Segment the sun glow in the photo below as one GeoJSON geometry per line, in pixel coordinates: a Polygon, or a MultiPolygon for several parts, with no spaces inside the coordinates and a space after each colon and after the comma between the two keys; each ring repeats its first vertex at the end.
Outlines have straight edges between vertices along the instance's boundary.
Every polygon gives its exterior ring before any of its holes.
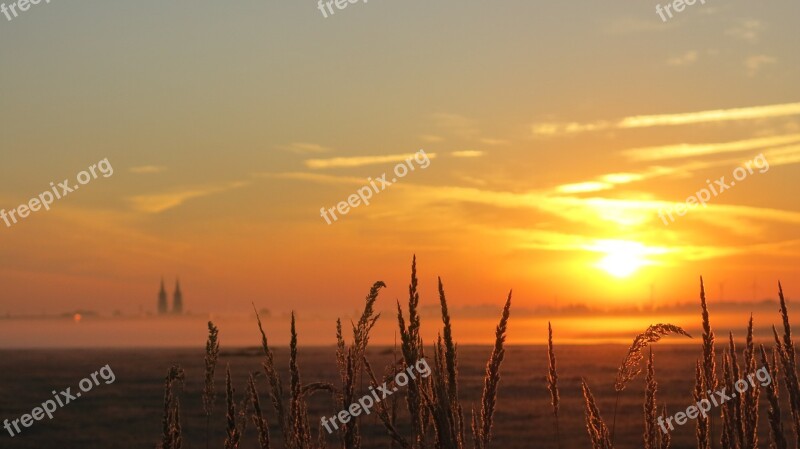
{"type": "Polygon", "coordinates": [[[607,254],[595,265],[599,268],[611,275],[618,278],[626,278],[632,275],[643,266],[653,263],[646,258],[647,254],[660,253],[657,249],[649,248],[638,242],[618,240],[601,240],[591,250],[607,254]]]}

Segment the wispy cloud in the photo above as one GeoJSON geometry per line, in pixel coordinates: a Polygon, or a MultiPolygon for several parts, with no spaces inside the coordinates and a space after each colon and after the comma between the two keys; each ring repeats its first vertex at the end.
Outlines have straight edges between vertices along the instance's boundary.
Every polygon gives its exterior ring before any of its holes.
{"type": "Polygon", "coordinates": [[[419,138],[423,141],[430,143],[436,143],[443,142],[445,139],[439,136],[433,135],[420,135],[419,138]]]}
{"type": "Polygon", "coordinates": [[[611,183],[592,181],[585,182],[561,185],[556,188],[557,192],[567,194],[582,193],[595,192],[609,189],[613,187],[611,183]]]}
{"type": "Polygon", "coordinates": [[[489,138],[483,138],[479,141],[484,144],[494,146],[507,145],[510,143],[508,140],[489,138]]]}
{"type": "Polygon", "coordinates": [[[692,64],[698,60],[698,52],[693,50],[687,52],[682,55],[673,57],[667,60],[667,64],[673,66],[684,66],[692,64]]]}
{"type": "Polygon", "coordinates": [[[540,123],[533,125],[532,129],[534,134],[539,135],[550,135],[569,134],[594,131],[606,130],[614,127],[613,123],[606,121],[598,121],[591,123],[579,123],[577,122],[561,123],[554,122],[540,123]]]}
{"type": "Polygon", "coordinates": [[[682,144],[640,148],[625,150],[621,153],[634,161],[651,161],[712,155],[724,153],[740,152],[800,142],[800,134],[791,134],[789,135],[775,136],[720,143],[696,144],[682,144]]]}
{"type": "MultiPolygon", "coordinates": [[[[416,153],[409,153],[407,154],[397,154],[391,155],[369,156],[341,157],[326,159],[310,159],[305,161],[306,167],[313,169],[342,168],[348,168],[372,165],[398,162],[402,162],[410,158],[413,159],[416,153]]],[[[436,157],[436,153],[427,153],[428,158],[432,159],[436,157]]]]}
{"type": "Polygon", "coordinates": [[[766,152],[771,166],[775,166],[796,164],[800,163],[800,145],[791,145],[786,147],[771,149],[766,152]]]}
{"type": "Polygon", "coordinates": [[[479,132],[475,120],[457,114],[447,113],[430,114],[435,126],[455,136],[463,138],[474,138],[479,132]]]}
{"type": "Polygon", "coordinates": [[[153,174],[160,173],[166,170],[166,167],[162,166],[150,165],[141,166],[131,167],[128,171],[134,174],[153,174]]]}
{"type": "Polygon", "coordinates": [[[154,214],[160,213],[179,206],[189,200],[224,192],[245,186],[247,182],[234,182],[222,185],[210,186],[187,188],[164,193],[138,195],[127,198],[132,204],[133,208],[137,211],[145,213],[154,214]]]}
{"type": "MultiPolygon", "coordinates": [[[[514,192],[465,187],[439,186],[406,185],[402,188],[419,192],[415,197],[437,205],[443,201],[448,203],[459,202],[470,204],[479,204],[499,208],[536,210],[559,218],[565,222],[579,225],[589,233],[595,232],[590,229],[606,232],[609,224],[625,229],[648,229],[652,226],[659,230],[663,229],[658,213],[662,209],[670,208],[674,210],[681,202],[666,201],[646,198],[638,199],[591,197],[584,198],[542,191],[514,192]]],[[[737,206],[721,204],[710,204],[700,213],[687,215],[687,217],[739,233],[756,233],[760,228],[753,223],[773,222],[791,224],[800,224],[800,213],[775,209],[746,206],[737,206]]]]}
{"type": "MultiPolygon", "coordinates": [[[[711,169],[740,166],[743,162],[740,158],[732,157],[723,159],[703,160],[694,159],[687,162],[670,166],[661,165],[648,167],[637,173],[613,173],[597,176],[591,180],[561,185],[552,190],[554,194],[570,194],[587,193],[610,190],[618,185],[647,180],[659,177],[670,176],[688,177],[695,173],[711,169]]],[[[789,165],[800,163],[800,145],[794,144],[783,146],[778,146],[780,144],[800,141],[800,135],[794,136],[780,136],[776,138],[755,139],[751,142],[768,143],[775,144],[776,146],[747,145],[736,142],[721,145],[730,145],[727,150],[734,151],[757,150],[765,154],[771,166],[789,165]]],[[[681,152],[679,156],[666,151],[663,155],[664,159],[685,157],[691,154],[681,152]]],[[[643,161],[659,159],[662,157],[643,157],[643,161]]],[[[717,153],[703,153],[697,152],[697,156],[717,153]]],[[[682,146],[676,146],[677,150],[683,150],[682,146]]],[[[641,156],[636,153],[635,157],[641,156]]]]}
{"type": "Polygon", "coordinates": [[[330,148],[314,143],[296,142],[282,147],[280,148],[290,151],[294,153],[303,155],[308,154],[319,154],[328,153],[332,151],[330,148]]]}
{"type": "Polygon", "coordinates": [[[454,151],[450,153],[451,156],[461,158],[471,158],[480,157],[484,155],[484,151],[472,150],[464,150],[460,151],[454,151]]]}
{"type": "Polygon", "coordinates": [[[553,135],[612,129],[624,129],[643,128],[661,126],[672,126],[722,122],[742,120],[752,120],[782,117],[800,114],[800,102],[783,104],[738,108],[709,110],[696,112],[667,114],[630,116],[616,122],[600,121],[589,123],[579,123],[575,122],[565,123],[540,123],[533,125],[532,130],[536,135],[553,135]]]}
{"type": "Polygon", "coordinates": [[[615,186],[640,181],[659,176],[663,176],[675,173],[687,167],[678,168],[664,167],[651,167],[639,173],[611,173],[598,176],[592,180],[560,185],[555,188],[554,192],[558,194],[567,194],[588,193],[614,189],[615,186]]]}
{"type": "Polygon", "coordinates": [[[606,24],[603,30],[606,34],[617,35],[622,35],[646,33],[657,33],[669,31],[676,24],[669,22],[665,24],[654,20],[649,20],[632,17],[623,17],[614,20],[606,24]]]}
{"type": "Polygon", "coordinates": [[[619,128],[631,128],[693,124],[715,122],[761,119],[787,116],[800,114],[800,103],[783,104],[738,108],[711,110],[696,112],[676,114],[650,115],[629,117],[622,120],[619,124],[619,128]]]}
{"type": "Polygon", "coordinates": [[[262,173],[255,175],[261,177],[305,181],[328,184],[353,185],[364,185],[364,178],[343,176],[331,175],[317,173],[299,172],[285,172],[283,173],[262,173]]]}
{"type": "Polygon", "coordinates": [[[760,71],[764,66],[776,63],[778,61],[774,58],[766,55],[755,55],[747,58],[744,62],[744,64],[747,69],[747,73],[749,77],[755,77],[760,71]]]}
{"type": "MultiPolygon", "coordinates": [[[[661,227],[661,220],[658,216],[659,211],[666,208],[674,208],[683,203],[650,199],[627,199],[592,197],[582,198],[571,196],[556,196],[539,192],[525,192],[521,193],[490,191],[473,188],[443,187],[439,188],[427,187],[424,196],[431,201],[442,200],[476,203],[506,208],[521,208],[536,209],[558,217],[568,222],[579,224],[584,227],[592,225],[600,230],[607,230],[608,223],[626,228],[635,229],[656,224],[661,227]]],[[[752,223],[773,222],[791,224],[800,224],[800,213],[796,212],[767,208],[718,204],[710,204],[700,213],[691,215],[692,219],[701,220],[722,228],[731,223],[740,223],[729,228],[732,232],[743,226],[753,232],[759,228],[752,223]]]]}
{"type": "Polygon", "coordinates": [[[746,41],[750,43],[754,43],[758,41],[760,36],[761,31],[763,31],[764,27],[760,21],[752,19],[746,19],[736,26],[727,30],[726,29],[726,34],[739,39],[746,41]]]}
{"type": "MultiPolygon", "coordinates": [[[[800,240],[789,240],[771,243],[738,245],[734,246],[693,244],[686,242],[682,244],[672,244],[667,247],[663,246],[642,245],[632,248],[644,256],[650,256],[658,264],[670,264],[682,261],[698,261],[745,254],[794,255],[800,240]],[[667,256],[669,263],[665,262],[664,257],[659,260],[659,256],[667,256]]],[[[576,251],[605,252],[617,246],[619,242],[607,239],[597,239],[589,236],[532,229],[507,228],[493,231],[506,235],[511,242],[522,248],[549,251],[576,251]]],[[[490,228],[486,232],[493,232],[490,228]]],[[[638,242],[629,242],[633,244],[638,242]]]]}
{"type": "MultiPolygon", "coordinates": [[[[627,235],[637,235],[645,241],[662,241],[675,231],[663,227],[658,214],[661,209],[674,208],[683,202],[658,200],[647,194],[630,194],[622,198],[605,198],[598,195],[609,185],[638,181],[644,176],[638,173],[618,172],[598,176],[595,181],[544,189],[517,192],[489,189],[479,183],[475,187],[410,184],[397,185],[398,192],[406,192],[391,208],[374,212],[382,216],[406,217],[404,208],[411,207],[418,209],[429,206],[448,204],[478,205],[515,211],[537,211],[552,218],[542,218],[540,222],[559,223],[558,228],[566,230],[575,225],[577,234],[536,229],[519,230],[525,237],[508,243],[521,247],[559,251],[592,251],[600,245],[610,229],[624,229],[627,235]],[[597,193],[587,198],[580,194],[597,193]]],[[[800,225],[800,212],[758,207],[716,203],[684,218],[732,233],[752,237],[762,236],[769,223],[800,225]]],[[[670,261],[711,259],[740,254],[749,254],[765,250],[757,245],[733,246],[706,244],[691,244],[688,238],[684,244],[669,244],[670,261]]],[[[283,173],[270,176],[320,183],[362,184],[364,179],[323,175],[315,173],[283,173]]],[[[770,152],[770,164],[782,157],[788,162],[800,163],[800,144],[770,152]]],[[[697,169],[730,164],[730,161],[694,161],[690,168],[697,169]]],[[[486,223],[487,232],[513,232],[513,227],[496,227],[486,223]]],[[[664,247],[647,245],[648,254],[656,256],[664,253],[664,247]]],[[[772,248],[785,247],[784,242],[765,244],[772,248]]],[[[673,172],[670,167],[658,174],[673,172]]],[[[482,227],[472,217],[472,225],[482,227]]]]}
{"type": "Polygon", "coordinates": [[[482,187],[489,185],[488,181],[484,179],[471,176],[464,174],[456,174],[456,179],[460,180],[466,183],[482,187]]]}
{"type": "Polygon", "coordinates": [[[637,173],[612,173],[601,176],[601,181],[614,184],[624,184],[641,180],[645,177],[641,174],[637,173]]]}

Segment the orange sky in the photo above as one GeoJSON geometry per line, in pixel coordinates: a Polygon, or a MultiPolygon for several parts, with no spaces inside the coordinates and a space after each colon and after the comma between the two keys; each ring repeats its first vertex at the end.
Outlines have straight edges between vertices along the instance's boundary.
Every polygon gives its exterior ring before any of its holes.
{"type": "Polygon", "coordinates": [[[15,316],[93,310],[105,316],[153,313],[162,275],[171,289],[179,275],[187,309],[194,314],[247,315],[251,301],[280,318],[292,310],[320,323],[355,314],[373,281],[386,281],[380,309],[391,315],[394,300],[406,298],[411,257],[417,254],[423,301],[436,302],[436,276],[443,277],[454,310],[483,306],[499,308],[511,287],[519,308],[585,306],[600,310],[663,306],[697,300],[698,276],[704,275],[711,299],[744,303],[774,297],[779,278],[791,296],[800,286],[796,264],[800,255],[800,201],[796,195],[800,156],[800,97],[796,34],[789,22],[800,6],[787,2],[757,7],[743,1],[697,7],[664,24],[650,5],[542,4],[515,0],[502,4],[371,2],[324,20],[312,4],[269,5],[251,0],[233,6],[202,0],[195,9],[163,4],[86,6],[54,3],[0,27],[0,60],[9,61],[0,74],[4,92],[0,112],[0,209],[12,210],[56,184],[107,158],[114,171],[10,226],[0,225],[0,314],[15,316]],[[386,172],[411,156],[416,169],[328,225],[319,210],[332,208],[386,172]],[[724,176],[728,185],[738,168],[736,184],[672,221],[660,218],[724,176]],[[422,148],[429,159],[425,169],[412,158],[422,148]]]}

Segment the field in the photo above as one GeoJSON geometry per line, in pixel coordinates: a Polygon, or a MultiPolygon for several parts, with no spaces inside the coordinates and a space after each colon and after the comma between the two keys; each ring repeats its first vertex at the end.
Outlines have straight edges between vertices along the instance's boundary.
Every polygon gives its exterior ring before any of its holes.
{"type": "Polygon", "coordinates": [[[16,426],[17,435],[2,447],[28,448],[49,447],[57,440],[61,448],[150,447],[169,449],[203,447],[308,449],[341,446],[346,449],[391,447],[448,449],[501,447],[574,448],[611,449],[644,447],[648,449],[727,447],[754,449],[771,441],[777,449],[788,448],[784,429],[796,431],[800,391],[786,300],[779,290],[783,337],[775,330],[775,349],[769,358],[764,345],[757,345],[752,318],[744,342],[735,343],[732,335],[725,346],[716,345],[702,285],[700,291],[703,331],[694,344],[667,345],[661,338],[674,336],[687,344],[691,335],[673,324],[654,324],[633,338],[632,345],[559,345],[550,332],[547,346],[508,346],[506,342],[512,299],[510,292],[495,331],[495,345],[458,347],[452,336],[452,325],[444,289],[439,283],[442,331],[434,345],[426,346],[420,336],[419,297],[414,263],[406,314],[398,302],[398,344],[392,347],[369,347],[369,335],[379,317],[374,308],[382,282],[376,282],[366,297],[363,315],[351,323],[352,339],[338,321],[335,347],[301,347],[294,314],[292,318],[289,349],[272,347],[258,315],[261,347],[220,349],[220,331],[211,321],[205,350],[18,350],[1,352],[4,395],[0,412],[16,426]],[[30,422],[40,402],[44,409],[48,400],[58,419],[30,422]],[[700,407],[704,400],[708,417],[690,413],[692,403],[700,407]],[[780,404],[780,382],[784,384],[790,401],[780,404]],[[47,393],[50,389],[58,399],[59,409],[47,393]],[[23,427],[21,434],[14,418],[20,416],[23,427]]]}
{"type": "MultiPolygon", "coordinates": [[[[57,411],[54,419],[38,422],[13,439],[6,434],[0,437],[0,447],[11,449],[36,449],[56,447],[66,449],[151,448],[160,440],[164,375],[171,364],[180,364],[186,371],[186,386],[181,398],[184,415],[184,448],[204,448],[204,420],[201,403],[204,367],[202,350],[149,350],[128,350],[4,351],[0,352],[0,418],[17,418],[50,397],[49,392],[71,386],[74,392],[79,380],[106,364],[111,365],[117,380],[109,386],[103,383],[76,401],[57,411]]],[[[545,378],[547,370],[546,346],[509,346],[501,372],[493,447],[513,449],[524,448],[555,448],[554,425],[545,378]]],[[[614,402],[613,385],[619,363],[627,351],[626,346],[556,346],[560,374],[562,443],[565,448],[591,448],[584,424],[584,405],[580,390],[580,378],[585,378],[590,384],[604,418],[610,422],[614,402]]],[[[668,404],[672,413],[690,405],[694,378],[694,363],[700,351],[698,345],[655,344],[656,373],[660,386],[660,399],[668,404]]],[[[641,377],[630,384],[621,396],[615,448],[642,448],[644,384],[641,377]]],[[[459,348],[462,402],[467,407],[480,401],[484,369],[492,347],[469,346],[459,348]]],[[[319,381],[338,382],[334,347],[301,348],[298,357],[304,382],[319,381]]],[[[220,355],[220,368],[230,363],[237,400],[241,399],[245,388],[247,371],[259,371],[263,357],[259,348],[223,350],[220,355]]],[[[364,448],[389,448],[389,438],[374,414],[362,420],[364,448]]],[[[223,396],[218,398],[213,425],[212,447],[223,448],[224,430],[224,376],[218,376],[217,389],[223,396]]],[[[310,400],[309,417],[315,419],[338,412],[337,406],[321,394],[310,400]]],[[[672,448],[694,448],[694,423],[690,422],[675,431],[672,448]]],[[[369,352],[370,363],[376,368],[392,361],[392,348],[372,348],[369,352]]],[[[258,447],[254,427],[248,426],[241,447],[247,449],[258,447]]],[[[276,365],[288,368],[288,350],[276,349],[276,365]]],[[[760,441],[768,441],[766,418],[761,416],[760,441]]],[[[272,435],[281,434],[273,420],[272,435]]],[[[259,384],[263,391],[266,387],[262,376],[259,384]]],[[[283,371],[282,377],[288,380],[288,371],[283,371]]],[[[269,403],[262,393],[262,403],[269,403]]]]}

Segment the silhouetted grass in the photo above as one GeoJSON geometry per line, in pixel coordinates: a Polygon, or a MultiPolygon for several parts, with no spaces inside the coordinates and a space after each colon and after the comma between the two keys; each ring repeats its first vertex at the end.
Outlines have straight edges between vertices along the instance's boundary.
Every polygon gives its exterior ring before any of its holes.
{"type": "MultiPolygon", "coordinates": [[[[298,363],[299,346],[295,314],[291,314],[291,331],[289,349],[289,388],[287,397],[265,332],[257,312],[256,319],[261,338],[264,372],[275,421],[262,409],[258,391],[258,376],[249,375],[245,398],[237,411],[229,367],[226,372],[226,428],[225,449],[238,448],[246,431],[246,422],[253,422],[261,449],[274,448],[267,422],[277,422],[284,448],[291,449],[323,449],[329,444],[325,429],[310,425],[307,400],[315,391],[330,394],[336,407],[331,413],[347,409],[367,391],[358,383],[365,374],[372,389],[391,380],[397,372],[407,369],[425,357],[425,346],[420,334],[421,323],[416,260],[414,256],[411,267],[407,322],[398,300],[397,313],[401,357],[387,366],[381,379],[376,376],[366,356],[370,333],[379,317],[374,308],[384,282],[375,282],[366,297],[363,311],[358,321],[352,324],[352,341],[345,340],[341,319],[336,322],[336,358],[341,385],[319,382],[304,383],[298,363]]],[[[430,377],[411,376],[404,392],[409,429],[397,427],[396,396],[388,401],[376,401],[373,410],[384,427],[393,447],[405,449],[466,449],[464,415],[459,396],[458,348],[453,338],[453,328],[443,283],[439,278],[438,289],[442,323],[441,333],[432,346],[433,360],[430,377]]],[[[669,449],[671,437],[659,424],[667,419],[667,407],[658,401],[654,354],[651,345],[670,335],[692,336],[674,324],[655,324],[635,337],[618,370],[613,387],[616,394],[614,423],[620,396],[628,384],[641,373],[645,349],[651,347],[647,358],[643,413],[643,448],[648,449],[669,449]]],[[[771,449],[787,449],[779,397],[778,370],[782,370],[796,441],[800,444],[800,385],[786,299],[779,283],[780,315],[783,326],[783,336],[773,325],[774,344],[771,361],[764,346],[760,346],[760,361],[772,376],[772,383],[766,387],[767,418],[771,449]]],[[[714,338],[702,278],[700,290],[702,350],[695,365],[693,400],[697,402],[707,399],[720,386],[732,391],[736,381],[756,371],[758,355],[753,337],[753,319],[751,314],[740,365],[733,334],[729,333],[728,350],[722,352],[722,383],[718,380],[714,338]]],[[[711,417],[719,413],[722,425],[718,442],[723,448],[754,449],[758,447],[759,406],[760,388],[754,387],[696,419],[697,449],[711,449],[715,443],[711,417]]],[[[510,291],[496,328],[494,345],[486,365],[480,402],[471,411],[472,449],[488,449],[491,445],[511,304],[510,291]]],[[[162,449],[180,449],[182,445],[181,412],[178,385],[184,381],[183,369],[174,365],[165,378],[163,434],[158,446],[162,449]]],[[[592,449],[612,449],[614,442],[614,424],[608,429],[586,379],[582,378],[581,384],[586,427],[592,449]]],[[[560,396],[552,326],[548,321],[546,387],[549,391],[554,421],[554,438],[561,448],[559,420],[560,396]]],[[[209,336],[206,346],[203,415],[210,418],[214,402],[214,373],[219,352],[218,329],[209,321],[209,336]]],[[[361,449],[360,419],[354,417],[338,426],[336,434],[343,449],[361,449]]]]}

